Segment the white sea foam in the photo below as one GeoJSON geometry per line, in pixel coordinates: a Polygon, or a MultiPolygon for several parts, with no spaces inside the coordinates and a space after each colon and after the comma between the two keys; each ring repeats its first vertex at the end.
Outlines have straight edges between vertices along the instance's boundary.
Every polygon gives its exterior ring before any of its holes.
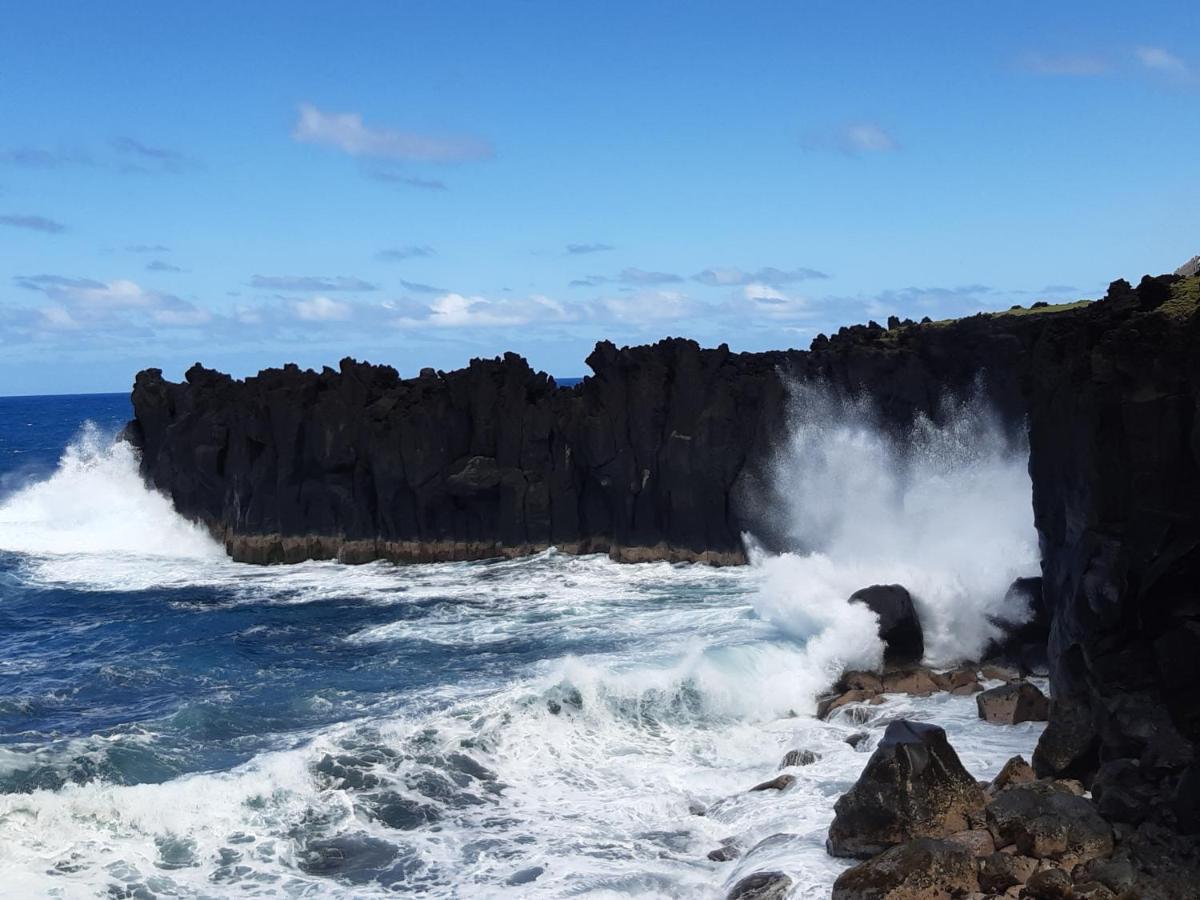
{"type": "Polygon", "coordinates": [[[0,548],[26,554],[25,578],[79,590],[118,591],[189,585],[217,588],[229,604],[302,603],[341,598],[397,610],[394,619],[351,634],[347,644],[367,654],[390,642],[417,640],[445,645],[446,653],[487,653],[511,641],[559,642],[562,652],[509,668],[488,667],[406,696],[406,713],[280,736],[279,747],[229,771],[193,774],[158,785],[119,786],[100,782],[0,796],[0,845],[6,848],[6,889],[19,896],[91,897],[114,886],[140,885],[160,895],[363,897],[390,894],[388,887],[307,873],[298,864],[311,837],[360,832],[396,845],[423,866],[413,874],[428,897],[720,897],[739,877],[763,869],[783,869],[797,882],[793,897],[821,897],[844,865],[823,851],[834,799],[855,780],[888,719],[904,715],[942,723],[970,772],[988,778],[1013,754],[1031,752],[1039,726],[997,727],[979,721],[972,697],[895,698],[864,711],[866,724],[842,714],[827,723],[810,718],[814,697],[845,665],[870,666],[882,652],[871,613],[845,602],[851,591],[875,582],[901,582],[914,592],[934,659],[971,655],[988,635],[985,614],[1007,614],[1002,595],[1012,578],[1037,568],[1024,456],[1011,450],[981,408],[967,403],[941,429],[922,422],[908,451],[886,439],[862,404],[842,405],[799,391],[792,444],[779,460],[774,501],[795,551],[775,556],[754,550],[752,567],[727,569],[659,564],[630,566],[554,553],[496,563],[347,567],[325,562],[265,568],[237,565],[140,482],[131,451],[89,432],[66,453],[56,475],[0,504],[0,548]],[[324,754],[359,753],[364,745],[391,753],[372,769],[383,789],[439,809],[438,827],[396,832],[370,818],[368,790],[339,787],[315,771],[324,754]],[[415,788],[453,753],[465,753],[492,772],[503,789],[461,788],[480,802],[428,798],[415,788]],[[775,774],[783,754],[794,747],[820,754],[786,793],[747,791],[775,774]],[[709,863],[704,855],[730,837],[744,853],[734,864],[709,863]],[[531,867],[544,870],[536,879],[514,886],[508,879],[531,867]],[[858,751],[843,740],[862,728],[872,735],[858,751]]]}
{"type": "Polygon", "coordinates": [[[902,441],[895,441],[880,427],[868,400],[840,400],[819,385],[794,385],[790,441],[775,461],[769,504],[795,552],[756,556],[767,584],[756,604],[760,613],[785,630],[806,638],[818,624],[829,634],[843,634],[846,662],[870,663],[875,657],[861,640],[852,639],[862,617],[843,602],[855,590],[876,583],[901,583],[912,592],[925,634],[927,659],[940,663],[977,655],[996,631],[988,616],[1018,622],[1028,611],[1005,602],[1006,591],[1016,577],[1037,574],[1039,557],[1033,523],[1026,449],[1013,446],[981,398],[945,405],[943,426],[921,418],[902,441]]]}
{"type": "Polygon", "coordinates": [[[104,557],[121,556],[215,559],[221,550],[202,529],[176,515],[167,498],[146,489],[138,473],[134,451],[127,443],[103,434],[90,422],[66,449],[52,477],[21,489],[0,503],[0,549],[33,554],[104,557]]]}

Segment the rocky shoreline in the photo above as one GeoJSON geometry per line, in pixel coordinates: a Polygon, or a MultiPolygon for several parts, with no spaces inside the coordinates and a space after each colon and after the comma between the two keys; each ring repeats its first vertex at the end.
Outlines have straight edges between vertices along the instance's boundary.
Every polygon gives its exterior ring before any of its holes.
{"type": "MultiPolygon", "coordinates": [[[[1052,689],[1048,707],[1019,684],[987,699],[983,712],[999,720],[1046,713],[1049,721],[1031,760],[1035,781],[983,789],[956,769],[954,751],[928,725],[899,723],[863,773],[869,784],[891,784],[887,815],[898,818],[886,848],[839,881],[836,897],[1194,897],[1200,880],[1200,706],[1195,692],[1200,666],[1200,276],[1179,274],[1112,284],[1103,300],[1061,310],[1019,310],[943,323],[887,322],[818,337],[810,350],[740,355],[679,340],[622,350],[602,342],[588,360],[594,374],[581,385],[564,389],[514,355],[402,380],[394,369],[344,360],[337,371],[268,370],[242,382],[196,365],[178,385],[151,369],[137,375],[127,436],[142,452],[142,473],[184,516],[207,525],[235,558],[257,563],[310,558],[421,561],[515,555],[553,545],[568,552],[605,552],[622,561],[664,559],[727,563],[744,562],[743,531],[776,546],[767,474],[788,427],[788,380],[819,381],[840,396],[869,393],[885,426],[901,434],[919,415],[938,419],[944,398],[981,390],[1016,440],[1028,439],[1034,518],[1043,554],[1034,634],[1015,635],[1008,655],[1029,671],[1044,661],[1052,689]],[[998,891],[991,870],[1008,864],[1013,883],[998,891]],[[928,765],[939,775],[917,784],[928,765]]],[[[908,645],[883,673],[846,673],[841,706],[868,705],[904,677],[909,687],[973,691],[979,675],[894,670],[916,652],[908,645]]],[[[886,592],[869,602],[888,632],[907,617],[902,595],[886,592]]],[[[850,819],[839,825],[835,847],[883,848],[850,819]]],[[[745,899],[782,896],[769,878],[737,895],[745,899]]]]}

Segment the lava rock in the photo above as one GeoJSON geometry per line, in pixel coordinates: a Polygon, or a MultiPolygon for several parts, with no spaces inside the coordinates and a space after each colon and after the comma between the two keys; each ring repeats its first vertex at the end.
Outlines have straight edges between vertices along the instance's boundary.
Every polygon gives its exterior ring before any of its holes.
{"type": "Polygon", "coordinates": [[[866,858],[917,837],[941,837],[971,828],[984,806],[984,794],[975,780],[968,774],[947,739],[944,730],[936,726],[901,720],[891,723],[855,785],[835,803],[835,817],[828,834],[827,847],[833,856],[866,858]]]}
{"type": "Polygon", "coordinates": [[[1032,768],[1021,755],[1010,758],[990,784],[988,789],[990,793],[994,794],[1011,785],[1030,783],[1037,780],[1036,774],[1032,768]]]}
{"type": "Polygon", "coordinates": [[[924,838],[901,844],[842,873],[835,881],[832,892],[832,900],[949,900],[964,896],[979,889],[975,859],[969,850],[952,842],[924,838]]]}
{"type": "Polygon", "coordinates": [[[883,688],[886,693],[901,693],[917,696],[928,696],[944,689],[930,670],[922,667],[913,667],[885,673],[882,679],[883,688]]]}
{"type": "Polygon", "coordinates": [[[1000,894],[1012,887],[1024,884],[1039,868],[1039,861],[1034,858],[1013,853],[995,852],[982,860],[979,870],[979,884],[983,891],[1000,894]]]}
{"type": "Polygon", "coordinates": [[[795,776],[788,774],[781,774],[774,778],[754,786],[749,790],[752,792],[758,792],[771,790],[778,791],[783,791],[789,788],[794,784],[796,780],[795,776]]]}
{"type": "Polygon", "coordinates": [[[1028,721],[1047,721],[1049,712],[1049,701],[1036,686],[1027,682],[1016,682],[984,691],[976,696],[979,718],[994,724],[1013,725],[1028,721]]]}
{"type": "Polygon", "coordinates": [[[994,840],[990,832],[985,829],[976,829],[966,830],[949,835],[944,839],[950,842],[958,844],[971,851],[976,858],[987,857],[996,851],[994,840]]]}
{"type": "Polygon", "coordinates": [[[1020,894],[1020,898],[1033,898],[1033,900],[1069,900],[1072,896],[1072,881],[1069,875],[1061,869],[1055,868],[1048,868],[1036,872],[1029,878],[1020,894]]]}
{"type": "Polygon", "coordinates": [[[824,697],[819,700],[816,713],[818,718],[825,719],[834,711],[849,704],[858,703],[865,703],[876,705],[882,702],[882,698],[875,694],[864,690],[851,690],[843,693],[824,697]]]}
{"type": "Polygon", "coordinates": [[[1062,860],[1076,863],[1111,855],[1114,845],[1112,830],[1090,801],[1051,783],[1038,782],[1033,784],[1015,785],[1001,791],[986,808],[986,822],[998,846],[1013,844],[1021,854],[1040,859],[1062,860]]]}
{"type": "Polygon", "coordinates": [[[890,665],[900,665],[918,663],[924,655],[923,632],[910,593],[902,585],[875,585],[858,590],[849,598],[851,602],[862,602],[879,617],[879,635],[885,646],[884,663],[890,665]]]}
{"type": "Polygon", "coordinates": [[[819,758],[818,754],[808,749],[794,749],[786,753],[779,768],[798,767],[810,765],[816,762],[819,758]]]}
{"type": "Polygon", "coordinates": [[[780,871],[757,872],[737,882],[726,896],[726,900],[784,900],[790,890],[793,883],[791,878],[780,871]]]}

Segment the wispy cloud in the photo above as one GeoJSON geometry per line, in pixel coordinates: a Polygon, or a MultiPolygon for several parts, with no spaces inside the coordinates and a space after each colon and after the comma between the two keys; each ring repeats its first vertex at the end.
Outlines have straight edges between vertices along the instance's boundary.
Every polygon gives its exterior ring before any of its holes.
{"type": "Polygon", "coordinates": [[[1158,73],[1176,76],[1189,76],[1190,68],[1184,60],[1162,47],[1142,45],[1134,48],[1134,54],[1138,61],[1144,68],[1158,73]]]}
{"type": "Polygon", "coordinates": [[[255,288],[291,292],[359,292],[376,290],[376,285],[356,277],[338,276],[333,277],[285,275],[265,276],[256,274],[251,278],[250,286],[255,288]]]}
{"type": "Polygon", "coordinates": [[[416,176],[373,165],[364,168],[364,172],[368,178],[376,181],[423,190],[439,192],[449,190],[448,185],[440,179],[416,176]]]}
{"type": "Polygon", "coordinates": [[[882,126],[872,122],[860,122],[847,125],[839,132],[838,139],[840,147],[845,151],[852,154],[884,153],[896,150],[898,145],[893,136],[882,126]]]}
{"type": "Polygon", "coordinates": [[[1081,54],[1056,54],[1031,53],[1021,56],[1017,61],[1017,68],[1031,74],[1060,77],[1093,77],[1108,74],[1112,68],[1111,62],[1101,56],[1081,54]]]}
{"type": "Polygon", "coordinates": [[[6,214],[0,216],[0,224],[18,228],[52,234],[60,233],[66,230],[66,226],[58,221],[40,215],[24,214],[6,214]]]}
{"type": "Polygon", "coordinates": [[[777,286],[785,285],[807,280],[824,279],[828,277],[825,273],[814,269],[803,267],[791,269],[780,269],[773,267],[765,267],[752,272],[733,267],[726,268],[709,268],[693,276],[693,280],[699,283],[715,287],[759,284],[777,286]]]}
{"type": "Polygon", "coordinates": [[[169,273],[179,273],[185,271],[180,267],[161,260],[153,260],[146,265],[146,271],[169,273]]]}
{"type": "Polygon", "coordinates": [[[119,158],[118,169],[124,172],[166,174],[177,174],[200,168],[200,164],[179,151],[167,148],[152,146],[130,137],[124,136],[114,139],[111,143],[119,158]]]}
{"type": "Polygon", "coordinates": [[[571,243],[566,246],[566,252],[570,255],[584,255],[593,253],[610,251],[614,249],[612,245],[596,242],[598,243],[571,243]]]}
{"type": "Polygon", "coordinates": [[[160,244],[134,244],[125,247],[126,252],[143,254],[156,253],[166,253],[170,252],[170,248],[160,244]]]}
{"type": "Polygon", "coordinates": [[[427,258],[435,255],[434,249],[426,245],[409,245],[400,247],[390,248],[379,251],[376,255],[376,260],[394,262],[418,258],[427,258]]]}
{"type": "Polygon", "coordinates": [[[476,137],[438,135],[365,125],[361,114],[354,112],[326,112],[309,103],[302,103],[299,108],[299,116],[291,134],[295,141],[332,147],[353,156],[419,162],[448,162],[485,159],[494,156],[494,149],[488,141],[476,137]]]}
{"type": "Polygon", "coordinates": [[[21,167],[55,170],[73,166],[93,166],[96,162],[88,152],[77,149],[52,149],[24,146],[0,151],[0,162],[21,167]]]}
{"type": "Polygon", "coordinates": [[[445,289],[422,283],[404,280],[400,280],[400,285],[406,290],[414,293],[427,294],[446,293],[445,289]]]}
{"type": "Polygon", "coordinates": [[[620,284],[632,286],[652,286],[679,283],[685,279],[674,273],[646,270],[635,267],[629,267],[622,270],[617,276],[613,277],[599,275],[590,275],[570,281],[568,287],[595,287],[608,284],[620,284]]]}
{"type": "Polygon", "coordinates": [[[890,153],[899,149],[899,143],[886,127],[878,123],[864,120],[849,123],[822,131],[813,131],[807,134],[802,141],[802,146],[810,150],[821,150],[837,152],[856,157],[865,155],[890,153]]]}

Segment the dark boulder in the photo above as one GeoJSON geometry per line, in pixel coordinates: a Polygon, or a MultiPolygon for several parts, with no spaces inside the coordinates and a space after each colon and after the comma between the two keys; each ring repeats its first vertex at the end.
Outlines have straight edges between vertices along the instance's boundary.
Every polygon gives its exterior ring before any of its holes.
{"type": "Polygon", "coordinates": [[[989,792],[994,794],[1012,785],[1036,782],[1037,776],[1033,769],[1022,756],[1018,755],[1009,759],[989,785],[989,792]]]}
{"type": "Polygon", "coordinates": [[[851,602],[862,602],[879,617],[879,635],[885,646],[884,661],[886,665],[906,665],[918,663],[924,655],[923,633],[917,613],[910,594],[902,585],[875,585],[858,590],[849,598],[851,602]]]}
{"type": "Polygon", "coordinates": [[[820,758],[815,752],[805,749],[794,749],[786,753],[779,768],[797,767],[810,765],[816,762],[820,758]]]}
{"type": "Polygon", "coordinates": [[[752,792],[775,791],[784,791],[791,787],[796,781],[795,776],[788,774],[781,774],[774,778],[756,785],[749,790],[752,792]]]}
{"type": "Polygon", "coordinates": [[[828,834],[827,849],[834,856],[866,858],[917,837],[941,837],[969,829],[980,818],[985,798],[977,782],[967,772],[947,740],[944,730],[936,726],[902,720],[891,723],[855,785],[835,803],[835,817],[828,834]]]}
{"type": "Polygon", "coordinates": [[[911,841],[892,848],[843,872],[835,881],[832,892],[832,900],[951,900],[967,896],[979,888],[975,858],[969,850],[953,842],[925,838],[911,841]]]}
{"type": "Polygon", "coordinates": [[[1055,868],[1048,868],[1039,871],[1030,876],[1020,894],[1021,898],[1031,898],[1031,900],[1068,900],[1073,896],[1072,885],[1072,880],[1069,874],[1061,869],[1055,868]]]}
{"type": "Polygon", "coordinates": [[[1008,889],[1025,883],[1039,868],[1039,860],[1030,857],[1012,853],[995,852],[981,861],[979,872],[979,882],[981,890],[1001,895],[1008,889]]]}
{"type": "Polygon", "coordinates": [[[1039,783],[1012,786],[998,794],[986,808],[987,825],[999,847],[1014,845],[1021,854],[1039,859],[1051,859],[1076,863],[1111,855],[1114,845],[1112,829],[1099,814],[1092,802],[1052,783],[1039,783]]]}
{"type": "Polygon", "coordinates": [[[1049,701],[1036,686],[1027,682],[1009,683],[980,693],[976,697],[979,717],[990,723],[996,724],[1013,725],[1028,721],[1046,721],[1049,713],[1049,701]]]}
{"type": "Polygon", "coordinates": [[[726,900],[785,900],[793,883],[791,878],[781,871],[757,872],[737,882],[726,896],[726,900]]]}

